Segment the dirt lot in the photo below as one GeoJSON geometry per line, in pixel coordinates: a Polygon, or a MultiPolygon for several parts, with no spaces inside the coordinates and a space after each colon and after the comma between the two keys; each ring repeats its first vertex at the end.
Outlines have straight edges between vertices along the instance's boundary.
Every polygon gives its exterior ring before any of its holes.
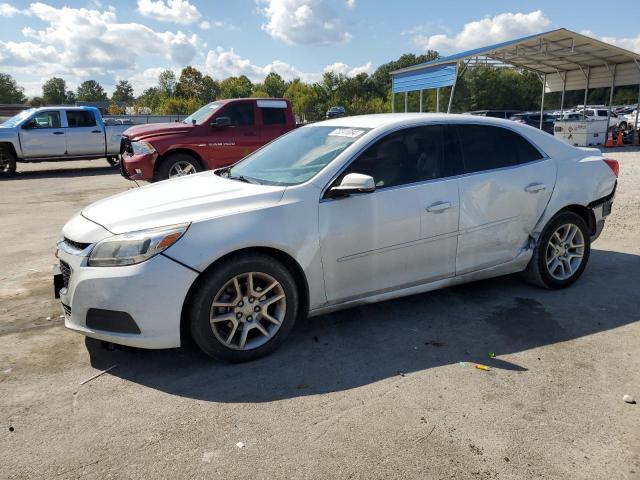
{"type": "Polygon", "coordinates": [[[640,406],[621,401],[627,392],[640,400],[640,150],[607,152],[621,162],[620,182],[613,213],[581,280],[569,290],[549,292],[533,288],[513,277],[491,280],[316,318],[299,324],[286,345],[272,356],[247,365],[215,364],[192,349],[148,351],[130,349],[110,351],[63,328],[58,304],[53,300],[50,273],[55,241],[63,223],[89,202],[132,187],[103,161],[22,166],[17,178],[0,183],[0,424],[0,478],[462,478],[640,479],[640,406]],[[472,368],[467,362],[481,362],[491,366],[489,373],[472,368]],[[115,364],[111,371],[81,386],[82,382],[115,364]]]}

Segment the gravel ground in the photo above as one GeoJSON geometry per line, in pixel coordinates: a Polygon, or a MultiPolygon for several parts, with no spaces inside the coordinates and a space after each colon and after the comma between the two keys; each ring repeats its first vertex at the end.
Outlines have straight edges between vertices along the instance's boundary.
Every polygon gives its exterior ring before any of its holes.
{"type": "Polygon", "coordinates": [[[530,287],[515,277],[495,279],[301,321],[282,350],[251,364],[228,365],[212,362],[191,348],[157,351],[118,349],[112,351],[63,328],[58,304],[53,300],[50,274],[55,240],[63,223],[86,204],[132,186],[101,161],[20,166],[19,176],[0,184],[0,262],[0,478],[441,478],[489,478],[640,479],[640,406],[622,402],[624,393],[640,398],[640,305],[638,285],[640,281],[640,149],[608,150],[606,154],[622,162],[619,186],[612,214],[581,280],[570,289],[550,292],[530,287]],[[472,367],[472,361],[490,365],[488,373],[472,367]],[[115,365],[112,370],[82,385],[83,381],[115,365]]]}

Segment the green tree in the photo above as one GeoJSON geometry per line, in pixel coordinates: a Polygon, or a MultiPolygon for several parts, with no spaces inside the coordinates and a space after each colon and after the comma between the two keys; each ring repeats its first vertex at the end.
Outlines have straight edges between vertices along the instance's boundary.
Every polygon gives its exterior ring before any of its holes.
{"type": "Polygon", "coordinates": [[[158,81],[158,87],[159,91],[162,95],[169,96],[173,96],[176,84],[176,78],[174,72],[170,70],[165,70],[159,74],[158,81]]]}
{"type": "Polygon", "coordinates": [[[130,83],[126,80],[120,80],[117,84],[113,94],[111,100],[115,102],[123,102],[127,104],[132,103],[135,99],[133,92],[133,88],[130,83]]]}
{"type": "Polygon", "coordinates": [[[57,77],[52,77],[43,84],[42,89],[42,102],[46,105],[62,105],[68,103],[67,94],[67,86],[64,79],[57,77]]]}
{"type": "Polygon", "coordinates": [[[158,109],[158,113],[162,115],[185,115],[190,114],[197,110],[201,106],[197,100],[193,98],[165,97],[161,100],[158,109]]]}
{"type": "Polygon", "coordinates": [[[152,112],[157,112],[161,102],[164,96],[161,92],[159,87],[151,87],[143,91],[143,92],[137,99],[135,106],[136,111],[142,111],[147,109],[152,112]]]}
{"type": "Polygon", "coordinates": [[[10,74],[0,73],[0,103],[11,104],[21,104],[25,102],[24,89],[18,85],[14,78],[10,74]]]}
{"type": "Polygon", "coordinates": [[[315,88],[300,81],[300,79],[294,79],[288,86],[283,96],[291,101],[294,112],[301,121],[313,120],[318,119],[318,112],[313,108],[318,102],[319,97],[318,92],[315,88]]]}
{"type": "Polygon", "coordinates": [[[90,102],[95,101],[105,101],[109,99],[103,88],[97,81],[93,80],[87,80],[80,84],[77,90],[77,101],[86,101],[90,102]]]}
{"type": "Polygon", "coordinates": [[[250,80],[245,76],[243,75],[239,77],[230,77],[221,81],[220,84],[220,98],[245,98],[250,97],[253,89],[253,85],[250,80]]]}
{"type": "Polygon", "coordinates": [[[177,97],[186,99],[190,98],[197,99],[199,103],[204,104],[211,102],[217,97],[219,90],[219,84],[209,76],[204,74],[194,67],[189,66],[182,69],[179,80],[176,84],[174,93],[177,97]]]}
{"type": "Polygon", "coordinates": [[[76,94],[72,90],[68,90],[66,93],[66,103],[69,104],[75,104],[77,100],[77,98],[76,94]]]}
{"type": "Polygon", "coordinates": [[[263,89],[267,94],[267,96],[275,98],[282,98],[287,87],[286,83],[279,74],[271,71],[266,77],[262,85],[263,89]]]}

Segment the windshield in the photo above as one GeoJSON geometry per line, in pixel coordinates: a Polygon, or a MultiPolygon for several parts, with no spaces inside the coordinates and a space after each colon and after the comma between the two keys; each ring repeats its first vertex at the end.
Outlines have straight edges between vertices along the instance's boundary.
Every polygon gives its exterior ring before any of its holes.
{"type": "Polygon", "coordinates": [[[12,117],[6,120],[1,126],[11,128],[18,125],[22,121],[28,117],[33,113],[34,109],[29,109],[23,111],[12,117]]]}
{"type": "Polygon", "coordinates": [[[213,102],[204,106],[186,118],[182,121],[183,123],[200,125],[201,124],[211,117],[212,114],[220,107],[225,103],[223,102],[213,102]]]}
{"type": "Polygon", "coordinates": [[[229,178],[243,178],[250,181],[275,185],[294,185],[302,183],[310,179],[359,138],[370,129],[328,126],[311,126],[297,129],[277,139],[249,156],[228,170],[229,178]]]}

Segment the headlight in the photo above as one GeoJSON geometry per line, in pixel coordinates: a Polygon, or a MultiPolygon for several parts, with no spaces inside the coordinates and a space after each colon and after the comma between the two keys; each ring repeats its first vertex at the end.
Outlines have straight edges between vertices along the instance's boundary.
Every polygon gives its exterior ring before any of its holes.
{"type": "Polygon", "coordinates": [[[150,143],[142,141],[135,141],[131,143],[131,146],[134,154],[149,154],[155,152],[154,148],[150,143]]]}
{"type": "Polygon", "coordinates": [[[165,250],[179,240],[190,224],[172,226],[145,230],[117,235],[108,238],[98,243],[91,252],[88,259],[88,266],[123,266],[137,264],[145,261],[165,250]]]}

